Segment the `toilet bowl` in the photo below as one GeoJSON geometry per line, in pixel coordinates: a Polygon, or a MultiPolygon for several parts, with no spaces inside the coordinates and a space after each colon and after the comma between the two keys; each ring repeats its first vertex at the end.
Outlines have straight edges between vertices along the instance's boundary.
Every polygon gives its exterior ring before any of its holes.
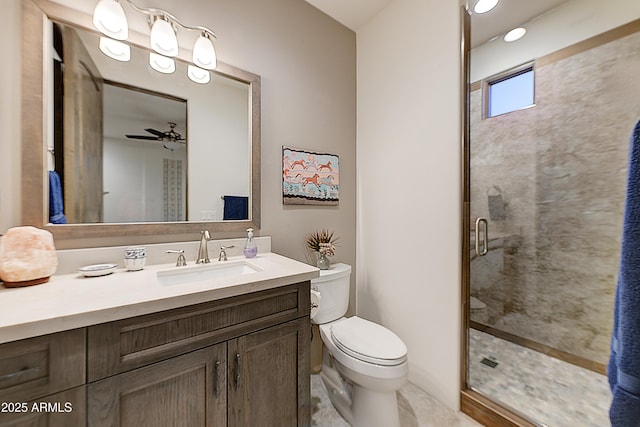
{"type": "Polygon", "coordinates": [[[338,411],[353,427],[400,427],[397,404],[396,391],[406,383],[408,375],[407,348],[400,338],[383,326],[359,317],[343,317],[348,307],[350,266],[343,264],[334,264],[331,269],[320,271],[321,277],[311,281],[312,292],[319,294],[318,305],[310,321],[319,325],[320,335],[323,342],[323,357],[321,378],[329,393],[329,398],[338,411]]]}

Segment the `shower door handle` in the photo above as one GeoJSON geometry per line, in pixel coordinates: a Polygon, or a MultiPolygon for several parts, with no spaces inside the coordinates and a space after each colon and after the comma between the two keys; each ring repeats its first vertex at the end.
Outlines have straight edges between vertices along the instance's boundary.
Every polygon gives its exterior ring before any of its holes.
{"type": "Polygon", "coordinates": [[[485,256],[488,252],[488,221],[484,218],[480,217],[476,219],[475,226],[475,251],[477,256],[485,256]],[[481,227],[483,231],[482,234],[482,246],[480,243],[480,231],[481,227]]]}

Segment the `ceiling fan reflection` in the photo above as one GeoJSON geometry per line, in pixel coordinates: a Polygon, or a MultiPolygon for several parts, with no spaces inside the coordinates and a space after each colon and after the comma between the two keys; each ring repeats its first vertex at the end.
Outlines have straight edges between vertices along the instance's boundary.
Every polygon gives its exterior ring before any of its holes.
{"type": "Polygon", "coordinates": [[[176,148],[172,148],[171,146],[177,146],[174,144],[185,144],[187,140],[183,138],[181,134],[175,131],[176,123],[172,122],[167,122],[171,130],[165,131],[161,131],[151,128],[143,129],[147,132],[153,135],[134,135],[126,134],[126,137],[132,139],[159,141],[163,142],[163,147],[168,150],[172,151],[176,148]]]}

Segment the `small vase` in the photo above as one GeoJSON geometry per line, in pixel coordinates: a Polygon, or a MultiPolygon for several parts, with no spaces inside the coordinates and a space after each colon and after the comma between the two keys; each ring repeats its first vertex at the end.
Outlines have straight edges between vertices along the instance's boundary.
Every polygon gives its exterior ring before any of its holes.
{"type": "Polygon", "coordinates": [[[326,255],[322,253],[318,253],[317,266],[320,270],[328,270],[330,267],[331,263],[329,259],[326,255]]]}

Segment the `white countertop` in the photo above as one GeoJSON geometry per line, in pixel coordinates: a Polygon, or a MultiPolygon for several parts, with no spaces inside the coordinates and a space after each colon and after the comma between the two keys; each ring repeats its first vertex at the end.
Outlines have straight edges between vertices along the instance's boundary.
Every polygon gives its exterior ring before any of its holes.
{"type": "MultiPolygon", "coordinates": [[[[172,269],[178,270],[186,267],[175,267],[175,263],[146,266],[143,270],[132,272],[120,268],[111,274],[99,277],[84,277],[78,273],[53,275],[48,283],[21,288],[0,288],[0,343],[97,324],[150,313],[307,281],[320,276],[316,267],[270,252],[260,253],[256,258],[246,259],[242,256],[229,257],[228,263],[244,261],[258,271],[243,275],[168,285],[160,284],[157,278],[157,271],[172,269]]],[[[226,263],[212,260],[206,267],[226,263]]],[[[193,262],[189,262],[188,268],[193,266],[193,262]]]]}

